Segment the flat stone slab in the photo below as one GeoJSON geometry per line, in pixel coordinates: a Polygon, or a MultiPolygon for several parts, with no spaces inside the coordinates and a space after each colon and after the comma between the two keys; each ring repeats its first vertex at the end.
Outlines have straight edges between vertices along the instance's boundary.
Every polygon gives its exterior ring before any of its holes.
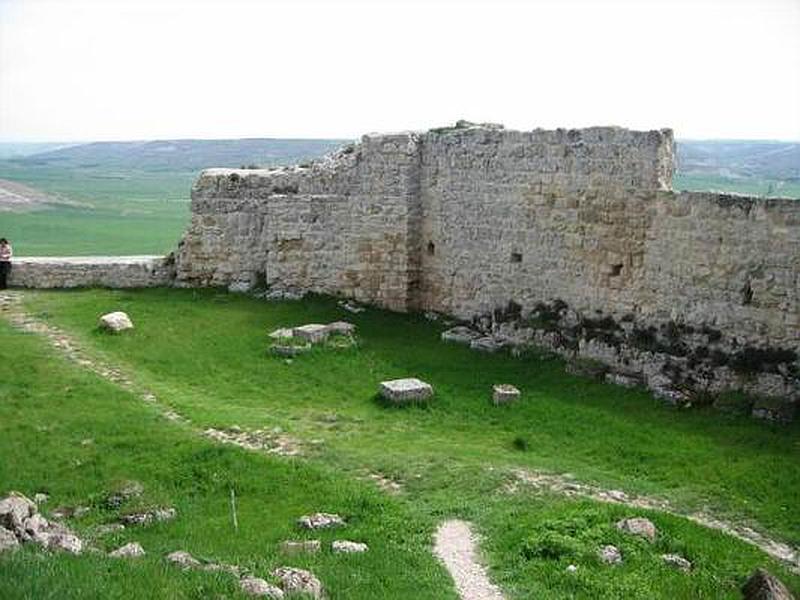
{"type": "Polygon", "coordinates": [[[120,311],[109,313],[100,317],[99,322],[99,327],[115,333],[130,329],[133,329],[134,325],[128,315],[124,312],[120,311]]]}
{"type": "Polygon", "coordinates": [[[329,333],[345,335],[352,335],[356,332],[356,327],[354,324],[344,321],[337,321],[331,323],[326,326],[329,333]]]}
{"type": "Polygon", "coordinates": [[[509,384],[499,384],[493,386],[493,393],[492,400],[495,405],[501,405],[516,401],[520,398],[521,394],[518,388],[509,384]]]}
{"type": "Polygon", "coordinates": [[[395,404],[401,404],[426,401],[433,396],[433,389],[431,385],[417,378],[404,378],[395,380],[383,381],[380,385],[380,395],[385,399],[395,404]]]}
{"type": "Polygon", "coordinates": [[[329,336],[329,330],[327,325],[317,324],[309,324],[300,326],[293,329],[293,336],[309,341],[311,343],[318,343],[323,341],[329,336]]]}

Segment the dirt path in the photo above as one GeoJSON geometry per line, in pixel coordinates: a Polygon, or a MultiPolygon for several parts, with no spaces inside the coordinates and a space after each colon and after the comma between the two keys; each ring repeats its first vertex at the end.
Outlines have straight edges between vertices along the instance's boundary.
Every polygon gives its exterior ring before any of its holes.
{"type": "Polygon", "coordinates": [[[57,350],[69,360],[105,379],[134,394],[157,409],[163,418],[189,426],[195,433],[217,442],[234,445],[245,449],[288,456],[300,455],[300,444],[289,436],[278,432],[265,430],[245,431],[235,426],[227,429],[201,428],[194,426],[189,419],[169,406],[161,402],[153,392],[136,383],[119,368],[103,360],[84,350],[81,345],[74,337],[54,326],[27,313],[22,305],[22,293],[17,291],[0,292],[0,315],[10,322],[16,329],[41,335],[57,350]]]}
{"type": "Polygon", "coordinates": [[[434,550],[435,555],[442,561],[453,578],[461,600],[504,600],[502,593],[489,579],[486,569],[478,560],[479,556],[476,537],[471,528],[469,523],[458,520],[449,520],[442,523],[436,532],[434,550]]]}
{"type": "MultiPolygon", "coordinates": [[[[135,394],[142,400],[155,406],[165,419],[182,423],[191,428],[198,434],[218,442],[235,445],[246,449],[281,455],[296,455],[301,453],[301,443],[287,435],[266,430],[244,431],[234,426],[224,430],[210,428],[202,429],[191,424],[190,420],[159,400],[155,394],[137,384],[120,369],[85,351],[73,336],[27,313],[22,305],[22,291],[0,292],[0,315],[18,329],[42,335],[65,357],[101,377],[135,394]]],[[[665,500],[643,496],[633,496],[619,490],[610,490],[579,482],[565,475],[543,473],[529,470],[518,469],[512,472],[514,479],[505,491],[513,493],[521,486],[529,486],[569,496],[585,497],[600,501],[623,504],[631,507],[662,511],[689,519],[711,529],[722,531],[757,547],[772,557],[784,563],[794,572],[800,573],[800,550],[773,539],[753,527],[732,523],[716,517],[709,511],[689,512],[678,509],[665,500]]],[[[467,525],[469,543],[475,545],[467,525]]],[[[468,555],[474,557],[474,550],[468,549],[468,555]]],[[[484,596],[467,596],[476,599],[484,596]]]]}

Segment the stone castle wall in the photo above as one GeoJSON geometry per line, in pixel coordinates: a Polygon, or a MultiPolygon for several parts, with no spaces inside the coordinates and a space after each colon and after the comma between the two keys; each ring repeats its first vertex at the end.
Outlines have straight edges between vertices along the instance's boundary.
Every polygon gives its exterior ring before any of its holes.
{"type": "Polygon", "coordinates": [[[792,395],[796,386],[796,354],[800,348],[800,202],[705,193],[672,193],[673,142],[670,130],[638,132],[615,128],[518,132],[491,126],[464,126],[427,132],[366,136],[358,143],[310,165],[268,170],[211,169],[203,172],[192,190],[192,220],[176,255],[177,285],[225,285],[239,290],[261,287],[342,295],[395,310],[437,311],[465,319],[494,314],[491,327],[510,315],[544,329],[557,328],[566,350],[622,368],[643,358],[623,355],[632,348],[652,354],[648,360],[662,370],[692,371],[693,377],[680,377],[682,385],[722,389],[740,387],[737,376],[721,374],[713,385],[699,375],[700,366],[718,372],[755,356],[756,372],[771,373],[771,390],[792,395]]]}
{"type": "Polygon", "coordinates": [[[105,287],[110,288],[133,288],[167,286],[172,284],[175,275],[171,257],[147,256],[128,256],[126,257],[21,257],[13,260],[9,284],[15,287],[48,289],[59,288],[105,287]]]}

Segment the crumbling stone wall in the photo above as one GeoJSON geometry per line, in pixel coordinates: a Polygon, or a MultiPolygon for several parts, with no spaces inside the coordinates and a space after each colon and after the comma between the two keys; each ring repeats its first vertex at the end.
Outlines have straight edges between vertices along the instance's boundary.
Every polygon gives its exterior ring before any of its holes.
{"type": "Polygon", "coordinates": [[[16,287],[45,289],[54,288],[105,287],[112,288],[136,288],[166,286],[171,285],[175,276],[173,257],[145,256],[129,256],[127,257],[26,257],[14,259],[9,281],[10,285],[16,287]]]}
{"type": "Polygon", "coordinates": [[[205,170],[193,187],[192,221],[177,253],[178,285],[224,285],[243,290],[262,285],[279,290],[311,291],[345,296],[396,310],[438,311],[467,320],[492,315],[484,329],[512,320],[558,351],[596,359],[644,379],[651,387],[714,391],[736,388],[764,394],[797,398],[797,354],[800,349],[800,202],[705,193],[674,193],[670,186],[674,166],[672,133],[668,130],[640,132],[608,127],[573,130],[508,131],[496,126],[462,126],[423,133],[365,136],[361,142],[309,165],[269,170],[205,170]]]}

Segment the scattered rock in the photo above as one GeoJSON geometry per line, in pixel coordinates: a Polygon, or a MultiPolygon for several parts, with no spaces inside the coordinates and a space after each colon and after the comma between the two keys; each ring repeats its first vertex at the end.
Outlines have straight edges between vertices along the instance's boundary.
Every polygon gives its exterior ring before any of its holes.
{"type": "Polygon", "coordinates": [[[17,492],[11,492],[8,496],[0,500],[0,526],[13,531],[22,527],[23,521],[34,514],[37,510],[36,504],[25,496],[17,492]]]}
{"type": "Polygon", "coordinates": [[[81,553],[83,549],[83,541],[72,533],[65,533],[59,532],[51,534],[46,537],[45,547],[48,549],[65,551],[76,555],[81,553]]]}
{"type": "Polygon", "coordinates": [[[320,529],[341,526],[345,526],[345,521],[338,514],[324,513],[316,513],[314,514],[301,516],[298,520],[299,527],[300,526],[307,529],[320,529]]]}
{"type": "Polygon", "coordinates": [[[758,568],[750,577],[744,585],[742,589],[744,600],[794,600],[793,596],[786,586],[778,579],[770,573],[764,569],[758,568]]]}
{"type": "Polygon", "coordinates": [[[16,536],[13,531],[9,530],[4,527],[0,526],[0,553],[10,550],[14,550],[19,546],[19,542],[16,536]]]}
{"type": "Polygon", "coordinates": [[[362,543],[345,540],[337,540],[332,542],[332,551],[335,553],[362,553],[368,551],[368,546],[366,543],[362,543]]]}
{"type": "Polygon", "coordinates": [[[475,339],[470,342],[470,348],[473,350],[492,353],[500,350],[504,345],[492,336],[486,336],[475,339]]]}
{"type": "Polygon", "coordinates": [[[571,564],[566,567],[566,571],[570,573],[573,573],[577,571],[578,569],[577,565],[571,564]]]}
{"type": "Polygon", "coordinates": [[[323,588],[321,582],[310,572],[302,569],[290,567],[280,567],[272,572],[273,576],[281,580],[284,594],[306,594],[316,599],[323,598],[323,588]]]}
{"type": "Polygon", "coordinates": [[[131,542],[109,553],[109,556],[115,558],[134,558],[144,556],[146,553],[140,544],[136,542],[131,542]]]}
{"type": "Polygon", "coordinates": [[[24,541],[34,541],[41,544],[46,543],[47,537],[51,531],[51,526],[48,520],[39,513],[36,513],[25,519],[21,528],[17,529],[18,536],[24,541]]]}
{"type": "Polygon", "coordinates": [[[183,569],[200,568],[202,564],[188,552],[184,551],[174,551],[166,556],[166,560],[175,565],[183,569]]]}
{"type": "Polygon", "coordinates": [[[318,540],[311,540],[289,541],[291,540],[282,542],[280,548],[283,553],[291,555],[306,553],[318,553],[321,549],[321,542],[318,540]]]}
{"type": "Polygon", "coordinates": [[[598,555],[601,561],[602,562],[608,564],[618,564],[622,562],[622,557],[621,553],[618,548],[612,545],[605,545],[598,551],[598,555]]]}
{"type": "Polygon", "coordinates": [[[425,401],[429,399],[433,396],[433,388],[428,384],[416,378],[399,379],[380,382],[380,395],[385,399],[394,404],[405,404],[425,401]]]}
{"type": "Polygon", "coordinates": [[[508,384],[499,384],[493,386],[493,394],[492,398],[495,405],[501,405],[516,401],[520,398],[520,391],[515,386],[508,384]]]}
{"type": "Polygon", "coordinates": [[[609,383],[627,388],[634,388],[643,384],[643,381],[638,377],[615,373],[607,373],[604,379],[609,383]]]}
{"type": "Polygon", "coordinates": [[[34,501],[37,505],[40,504],[46,503],[49,499],[49,498],[48,494],[44,493],[36,493],[34,496],[34,501]]]}
{"type": "Polygon", "coordinates": [[[655,541],[657,531],[655,526],[649,519],[643,518],[630,518],[619,521],[615,526],[620,530],[633,535],[637,535],[643,537],[651,542],[655,541]]]}
{"type": "Polygon", "coordinates": [[[481,334],[465,326],[456,326],[441,333],[441,341],[469,344],[474,340],[481,337],[481,334]]]}
{"type": "Polygon", "coordinates": [[[328,327],[326,325],[318,324],[307,324],[293,329],[293,335],[298,338],[303,339],[313,344],[322,342],[328,337],[329,333],[328,327]]]}
{"type": "Polygon", "coordinates": [[[353,324],[345,321],[337,321],[326,325],[328,332],[332,334],[347,335],[354,335],[357,327],[353,324]]]}
{"type": "Polygon", "coordinates": [[[782,424],[786,424],[790,423],[794,420],[797,403],[790,400],[781,400],[774,398],[760,398],[756,399],[750,415],[754,418],[782,424]]]}
{"type": "Polygon", "coordinates": [[[292,329],[288,328],[280,328],[273,331],[268,336],[273,339],[281,339],[292,338],[294,334],[292,329]]]}
{"type": "Polygon", "coordinates": [[[157,522],[161,522],[171,520],[175,518],[178,512],[173,508],[156,508],[150,510],[123,515],[120,520],[125,526],[138,525],[148,525],[157,522]]]}
{"type": "Polygon", "coordinates": [[[100,317],[99,322],[99,328],[107,330],[115,333],[134,328],[134,326],[128,315],[124,312],[120,311],[109,313],[100,317]]]}
{"type": "Polygon", "coordinates": [[[692,563],[686,559],[681,556],[674,554],[664,554],[660,556],[664,562],[669,565],[679,569],[683,571],[690,571],[692,568],[692,563]]]}
{"type": "Polygon", "coordinates": [[[132,480],[121,483],[116,490],[108,494],[105,501],[107,507],[115,510],[119,508],[130,499],[141,496],[144,490],[143,485],[137,481],[132,480]]]}
{"type": "Polygon", "coordinates": [[[282,590],[270,584],[263,579],[255,577],[245,577],[240,580],[240,587],[243,593],[253,596],[270,598],[275,599],[280,599],[284,598],[284,594],[282,590]]]}
{"type": "Polygon", "coordinates": [[[366,309],[357,305],[351,301],[341,301],[337,304],[342,308],[347,311],[354,314],[359,314],[365,311],[366,309]]]}

